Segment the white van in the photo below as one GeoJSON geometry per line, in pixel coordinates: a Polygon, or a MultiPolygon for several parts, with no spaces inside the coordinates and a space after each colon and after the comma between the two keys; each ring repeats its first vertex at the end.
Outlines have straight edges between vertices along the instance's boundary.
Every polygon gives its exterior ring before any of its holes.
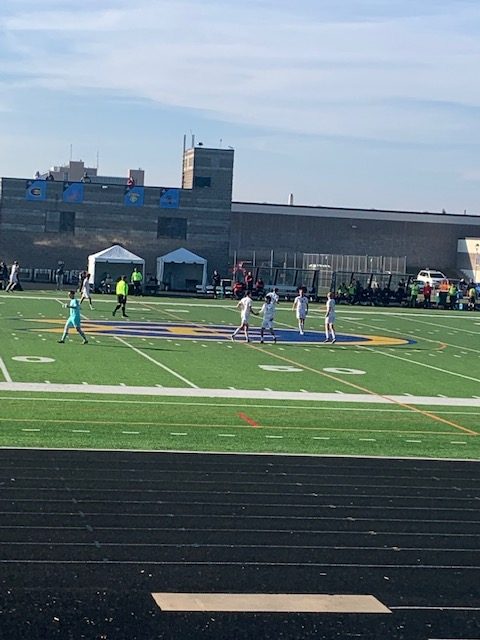
{"type": "Polygon", "coordinates": [[[419,282],[427,283],[434,287],[438,286],[441,282],[447,279],[447,278],[443,272],[436,270],[424,269],[419,272],[416,278],[419,282]]]}

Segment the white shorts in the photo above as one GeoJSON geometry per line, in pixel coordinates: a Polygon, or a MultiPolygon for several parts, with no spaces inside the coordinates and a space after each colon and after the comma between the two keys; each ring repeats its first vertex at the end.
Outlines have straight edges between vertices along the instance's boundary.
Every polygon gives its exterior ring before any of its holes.
{"type": "Polygon", "coordinates": [[[296,318],[300,320],[305,320],[307,315],[307,312],[305,311],[297,311],[296,314],[296,318]]]}
{"type": "Polygon", "coordinates": [[[273,329],[273,320],[271,319],[263,319],[261,327],[264,329],[269,329],[269,330],[273,329]]]}
{"type": "Polygon", "coordinates": [[[335,314],[330,314],[326,316],[325,317],[325,323],[328,324],[334,324],[335,322],[335,318],[336,318],[335,314]]]}
{"type": "Polygon", "coordinates": [[[250,314],[242,314],[241,317],[241,323],[242,325],[247,324],[249,324],[249,320],[250,314]]]}

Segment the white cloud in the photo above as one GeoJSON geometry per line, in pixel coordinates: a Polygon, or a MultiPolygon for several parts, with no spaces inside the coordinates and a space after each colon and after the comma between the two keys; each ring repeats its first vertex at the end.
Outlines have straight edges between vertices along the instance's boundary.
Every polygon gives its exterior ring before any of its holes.
{"type": "Polygon", "coordinates": [[[317,3],[283,0],[277,3],[245,0],[240,3],[217,0],[141,0],[137,2],[87,3],[79,6],[74,2],[44,6],[11,0],[0,24],[6,37],[2,68],[10,74],[10,83],[73,91],[80,89],[107,90],[168,105],[198,109],[227,121],[254,124],[291,132],[335,135],[422,142],[480,139],[476,114],[463,111],[461,123],[455,108],[460,105],[480,106],[480,88],[476,80],[480,59],[480,45],[477,37],[480,15],[477,5],[467,2],[422,3],[424,16],[414,3],[392,0],[364,2],[349,1],[317,3]]]}

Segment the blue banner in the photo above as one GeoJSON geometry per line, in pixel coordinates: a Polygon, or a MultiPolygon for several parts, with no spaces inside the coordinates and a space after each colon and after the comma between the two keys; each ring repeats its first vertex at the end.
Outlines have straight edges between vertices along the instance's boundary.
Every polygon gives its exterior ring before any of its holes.
{"type": "Polygon", "coordinates": [[[159,203],[161,208],[179,208],[180,198],[180,189],[176,188],[160,188],[160,201],[159,203]]]}
{"type": "Polygon", "coordinates": [[[26,183],[26,195],[25,193],[26,200],[37,201],[46,200],[47,184],[45,180],[27,180],[26,183]]]}
{"type": "Polygon", "coordinates": [[[130,187],[127,186],[125,189],[124,200],[124,205],[136,207],[143,206],[144,202],[144,187],[140,186],[136,186],[130,187]]]}
{"type": "Polygon", "coordinates": [[[79,182],[63,182],[63,202],[78,203],[83,202],[84,198],[84,184],[79,182]]]}

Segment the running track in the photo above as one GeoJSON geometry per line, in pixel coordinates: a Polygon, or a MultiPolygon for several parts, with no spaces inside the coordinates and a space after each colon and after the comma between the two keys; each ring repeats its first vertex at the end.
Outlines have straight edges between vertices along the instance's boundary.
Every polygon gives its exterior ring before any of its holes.
{"type": "Polygon", "coordinates": [[[0,640],[67,638],[77,639],[248,639],[360,638],[365,640],[480,639],[480,555],[480,464],[476,462],[277,456],[210,455],[161,453],[13,450],[1,449],[0,458],[0,640]],[[160,592],[372,594],[393,612],[389,614],[169,613],[159,610],[150,594],[160,592]]]}

